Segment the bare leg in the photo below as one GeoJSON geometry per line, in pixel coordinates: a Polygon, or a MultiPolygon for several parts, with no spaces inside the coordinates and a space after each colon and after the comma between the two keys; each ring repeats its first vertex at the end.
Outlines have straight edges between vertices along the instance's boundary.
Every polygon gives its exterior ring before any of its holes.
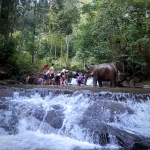
{"type": "Polygon", "coordinates": [[[60,86],[63,86],[63,80],[61,76],[60,81],[60,86]]]}
{"type": "Polygon", "coordinates": [[[51,80],[52,85],[54,85],[54,81],[55,79],[54,78],[52,79],[51,80]]]}

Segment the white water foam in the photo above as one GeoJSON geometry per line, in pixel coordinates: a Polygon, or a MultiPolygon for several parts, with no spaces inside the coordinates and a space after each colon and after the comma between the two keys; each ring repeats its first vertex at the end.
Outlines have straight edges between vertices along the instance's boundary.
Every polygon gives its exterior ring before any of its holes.
{"type": "MultiPolygon", "coordinates": [[[[91,86],[93,86],[93,78],[91,77],[89,77],[87,81],[86,85],[91,86]]],[[[71,83],[69,84],[73,85],[77,85],[77,83],[76,78],[72,78],[71,81],[71,83]]]]}
{"type": "MultiPolygon", "coordinates": [[[[89,77],[87,80],[87,81],[86,85],[89,86],[93,86],[93,77],[89,77]]],[[[68,84],[74,85],[78,85],[77,84],[76,78],[72,78],[71,81],[72,82],[68,84]]],[[[102,85],[105,86],[110,86],[110,81],[102,81],[102,85]]],[[[97,81],[97,85],[100,85],[98,83],[97,81]]]]}
{"type": "Polygon", "coordinates": [[[84,150],[100,149],[98,150],[105,149],[116,149],[118,148],[114,145],[111,145],[103,146],[91,144],[87,142],[84,142],[72,139],[68,137],[63,137],[59,135],[53,134],[43,134],[39,132],[38,132],[27,131],[20,134],[13,136],[15,135],[5,136],[0,136],[0,149],[3,150],[72,150],[76,148],[77,149],[84,150]]]}
{"type": "MultiPolygon", "coordinates": [[[[81,129],[78,123],[89,106],[94,103],[89,98],[85,98],[82,93],[75,96],[70,96],[66,94],[61,94],[53,97],[53,96],[50,92],[48,96],[42,97],[37,93],[35,93],[29,97],[25,96],[19,96],[19,92],[14,92],[14,97],[12,98],[7,97],[7,100],[13,103],[13,102],[17,104],[18,109],[20,109],[20,119],[18,124],[19,134],[13,135],[8,135],[6,131],[2,128],[0,128],[0,150],[71,150],[84,149],[93,150],[97,148],[98,150],[105,149],[119,149],[119,146],[113,143],[103,146],[97,145],[92,143],[90,135],[86,134],[88,136],[83,135],[83,130],[85,129],[81,129]],[[32,108],[37,107],[42,107],[45,111],[53,110],[52,105],[59,105],[63,106],[64,111],[63,112],[65,116],[61,129],[55,129],[45,122],[40,121],[34,117],[30,116],[25,118],[25,113],[32,108]],[[49,134],[44,131],[45,129],[51,131],[49,134]],[[65,128],[65,133],[64,130],[64,126],[65,128]],[[23,105],[24,107],[20,107],[23,105]],[[37,125],[40,124],[40,126],[37,125]]],[[[126,97],[126,101],[117,101],[113,103],[119,103],[125,107],[131,108],[134,112],[133,114],[129,114],[127,111],[123,113],[119,114],[115,114],[114,117],[115,122],[111,123],[111,122],[107,124],[117,127],[119,129],[123,129],[131,133],[144,135],[145,136],[150,137],[150,105],[150,100],[144,101],[141,98],[141,101],[137,103],[126,97]]],[[[11,111],[3,112],[4,116],[11,116],[11,111]]],[[[107,93],[105,92],[101,92],[102,95],[107,93]]],[[[118,95],[124,95],[122,92],[118,95]]],[[[106,112],[108,115],[110,114],[106,112]]]]}
{"type": "MultiPolygon", "coordinates": [[[[145,101],[142,99],[140,100],[141,102],[136,103],[133,101],[137,99],[130,96],[131,99],[128,98],[126,98],[126,102],[120,101],[122,102],[118,101],[115,103],[120,103],[126,107],[132,108],[130,109],[135,111],[134,112],[132,115],[130,114],[126,111],[125,113],[121,114],[115,114],[116,122],[112,123],[109,123],[109,125],[116,127],[119,129],[124,129],[124,130],[134,134],[140,134],[145,136],[150,137],[150,101],[149,99],[145,101]],[[130,100],[132,99],[133,98],[133,100],[130,100]]],[[[119,94],[125,96],[123,95],[125,94],[121,93],[119,94]]]]}
{"type": "Polygon", "coordinates": [[[86,109],[89,105],[89,100],[88,98],[84,98],[82,94],[77,95],[79,96],[74,97],[70,97],[67,95],[61,95],[61,94],[56,97],[51,97],[53,96],[49,95],[43,98],[37,93],[36,93],[29,98],[30,97],[23,96],[19,96],[19,95],[18,91],[14,93],[14,97],[13,99],[9,98],[6,98],[10,101],[15,102],[18,104],[18,109],[21,108],[21,114],[19,122],[19,134],[15,135],[6,135],[3,130],[3,132],[1,132],[0,139],[0,150],[73,150],[78,149],[82,150],[86,149],[90,150],[99,149],[99,150],[104,149],[115,149],[115,150],[119,148],[120,147],[114,144],[109,144],[105,146],[96,145],[92,143],[88,142],[85,141],[91,138],[89,137],[85,138],[82,134],[82,132],[79,126],[77,125],[79,120],[86,109]],[[60,134],[62,129],[57,130],[56,129],[54,133],[45,134],[42,132],[42,128],[46,128],[44,127],[48,125],[43,122],[41,122],[40,128],[36,128],[36,124],[40,123],[39,122],[39,121],[31,116],[27,118],[23,118],[25,112],[24,111],[20,106],[24,104],[28,107],[25,108],[28,109],[35,107],[34,106],[38,107],[42,107],[46,110],[48,110],[52,109],[50,105],[58,104],[62,105],[64,107],[65,111],[64,110],[65,118],[62,128],[63,128],[64,124],[66,128],[69,127],[64,136],[60,134]],[[74,139],[72,135],[76,135],[76,139],[74,139]],[[73,129],[72,130],[71,125],[75,125],[73,129]],[[29,126],[32,130],[33,131],[28,130],[29,126]]]}

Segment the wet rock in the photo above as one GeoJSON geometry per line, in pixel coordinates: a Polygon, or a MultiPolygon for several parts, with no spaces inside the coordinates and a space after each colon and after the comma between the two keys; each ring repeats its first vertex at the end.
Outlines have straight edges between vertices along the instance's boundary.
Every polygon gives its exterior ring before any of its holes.
{"type": "MultiPolygon", "coordinates": [[[[136,148],[137,146],[135,145],[144,145],[142,146],[144,149],[144,146],[149,148],[150,146],[150,139],[146,141],[146,137],[139,135],[135,134],[132,134],[126,131],[118,129],[107,124],[115,122],[117,122],[119,123],[121,118],[119,118],[119,115],[122,114],[127,113],[130,115],[134,114],[134,110],[131,108],[125,105],[123,105],[120,103],[115,102],[111,100],[111,101],[108,100],[102,100],[98,103],[96,102],[89,106],[89,107],[85,112],[83,115],[83,117],[80,121],[79,125],[81,126],[89,132],[94,132],[93,135],[93,140],[95,144],[105,145],[109,143],[110,138],[108,137],[112,136],[116,139],[116,143],[118,143],[118,144],[126,149],[131,149],[135,147],[136,148]]],[[[105,93],[104,98],[106,99],[106,97],[109,99],[114,97],[109,95],[111,94],[109,93],[105,93]]],[[[101,98],[104,95],[100,95],[101,98]]],[[[134,97],[132,94],[132,98],[134,97]]]]}
{"type": "Polygon", "coordinates": [[[121,83],[119,84],[124,87],[128,87],[129,85],[130,84],[126,81],[124,81],[121,83]]]}
{"type": "Polygon", "coordinates": [[[33,116],[39,120],[42,121],[44,117],[45,113],[45,110],[39,108],[38,110],[37,108],[35,112],[34,110],[33,116]]]}
{"type": "Polygon", "coordinates": [[[9,88],[5,87],[1,86],[3,87],[0,87],[0,98],[11,97],[13,96],[13,90],[9,88]]]}
{"type": "Polygon", "coordinates": [[[131,150],[139,150],[137,149],[142,150],[146,150],[150,149],[150,146],[147,146],[140,143],[135,143],[132,148],[131,150]]]}
{"type": "Polygon", "coordinates": [[[59,116],[58,116],[54,118],[51,123],[51,126],[57,129],[60,129],[62,126],[63,122],[63,118],[59,116]]]}
{"type": "Polygon", "coordinates": [[[130,87],[134,87],[135,83],[135,78],[132,78],[129,82],[128,86],[130,87]]]}
{"type": "Polygon", "coordinates": [[[126,131],[121,130],[110,126],[107,126],[107,129],[108,133],[116,137],[118,144],[126,149],[135,149],[135,148],[139,149],[140,147],[137,146],[141,146],[141,148],[148,147],[146,148],[150,148],[150,138],[145,137],[140,135],[130,133],[126,131]]]}
{"type": "Polygon", "coordinates": [[[6,118],[6,115],[1,113],[0,118],[0,127],[4,129],[8,134],[17,134],[18,132],[17,125],[18,127],[18,118],[16,116],[12,115],[11,115],[8,117],[7,115],[8,119],[4,119],[6,118]]]}
{"type": "Polygon", "coordinates": [[[0,85],[7,85],[6,81],[0,81],[0,85]]]}
{"type": "Polygon", "coordinates": [[[64,117],[63,111],[62,107],[58,105],[51,106],[53,107],[53,110],[48,111],[47,113],[44,121],[45,121],[51,125],[52,127],[58,129],[56,128],[61,128],[63,123],[64,117]]]}

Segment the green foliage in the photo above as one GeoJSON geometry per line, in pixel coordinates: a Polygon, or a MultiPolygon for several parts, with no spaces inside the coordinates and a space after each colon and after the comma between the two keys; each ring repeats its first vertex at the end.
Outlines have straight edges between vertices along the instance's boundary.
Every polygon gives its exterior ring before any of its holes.
{"type": "Polygon", "coordinates": [[[31,60],[30,56],[31,57],[28,53],[24,52],[25,53],[22,53],[18,55],[17,53],[13,55],[12,56],[9,60],[10,70],[9,70],[13,80],[14,78],[19,81],[24,82],[24,81],[27,76],[28,75],[32,73],[34,68],[34,65],[32,65],[30,60],[31,60]],[[16,61],[16,58],[20,58],[18,59],[16,61]]]}
{"type": "Polygon", "coordinates": [[[60,3],[58,3],[52,7],[52,12],[54,13],[50,14],[54,17],[51,17],[51,19],[50,26],[52,31],[55,32],[59,32],[65,35],[69,35],[72,34],[73,28],[73,26],[71,25],[79,23],[80,18],[80,14],[78,8],[70,3],[73,3],[68,1],[63,3],[63,1],[60,3]],[[58,14],[58,10],[59,8],[59,12],[58,14]],[[67,6],[69,5],[70,7],[67,6]]]}
{"type": "Polygon", "coordinates": [[[72,64],[70,70],[72,70],[76,71],[80,69],[80,68],[81,67],[76,64],[72,64]]]}
{"type": "Polygon", "coordinates": [[[1,64],[5,64],[12,55],[16,52],[15,49],[15,44],[14,40],[10,38],[9,40],[6,40],[3,35],[0,35],[0,62],[1,64]]]}
{"type": "Polygon", "coordinates": [[[27,50],[31,55],[35,52],[33,51],[36,51],[36,45],[34,43],[30,42],[28,42],[27,46],[27,50]]]}
{"type": "Polygon", "coordinates": [[[4,64],[8,63],[10,68],[10,73],[12,77],[22,81],[26,75],[32,72],[34,67],[41,68],[46,63],[50,64],[55,63],[56,70],[61,70],[63,66],[65,66],[72,70],[82,70],[85,64],[97,64],[107,62],[112,62],[116,64],[119,70],[126,72],[130,75],[136,75],[141,74],[149,78],[150,66],[149,59],[150,61],[150,19],[149,15],[150,9],[150,1],[138,0],[126,0],[128,1],[120,0],[100,0],[102,1],[95,0],[91,1],[85,0],[80,3],[78,0],[55,0],[52,5],[43,0],[39,1],[11,0],[12,1],[3,0],[0,19],[0,64],[4,65],[4,64]],[[69,42],[66,42],[66,37],[69,37],[69,42]]]}
{"type": "MultiPolygon", "coordinates": [[[[95,63],[112,62],[117,64],[121,64],[126,68],[119,68],[120,70],[124,70],[130,74],[138,74],[138,72],[142,72],[148,65],[148,60],[144,55],[146,51],[149,51],[150,47],[148,46],[149,40],[149,29],[148,19],[145,15],[145,9],[148,9],[148,3],[142,3],[138,4],[133,2],[132,7],[123,1],[112,1],[110,2],[106,0],[99,2],[100,9],[97,13],[95,21],[92,26],[89,27],[88,32],[82,32],[85,33],[82,44],[83,46],[83,51],[88,51],[90,56],[94,56],[95,63]]],[[[88,7],[84,7],[87,9],[88,7]]],[[[84,29],[81,30],[84,31],[84,29]]]]}

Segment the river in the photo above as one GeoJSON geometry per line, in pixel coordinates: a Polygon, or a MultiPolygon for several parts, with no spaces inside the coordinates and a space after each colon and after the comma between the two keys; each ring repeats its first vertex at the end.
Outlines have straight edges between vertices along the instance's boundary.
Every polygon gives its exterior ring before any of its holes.
{"type": "Polygon", "coordinates": [[[62,88],[55,86],[22,86],[16,87],[1,86],[0,89],[0,150],[103,150],[144,149],[150,149],[150,98],[149,89],[135,88],[94,88],[89,86],[81,87],[70,85],[62,88]]]}

